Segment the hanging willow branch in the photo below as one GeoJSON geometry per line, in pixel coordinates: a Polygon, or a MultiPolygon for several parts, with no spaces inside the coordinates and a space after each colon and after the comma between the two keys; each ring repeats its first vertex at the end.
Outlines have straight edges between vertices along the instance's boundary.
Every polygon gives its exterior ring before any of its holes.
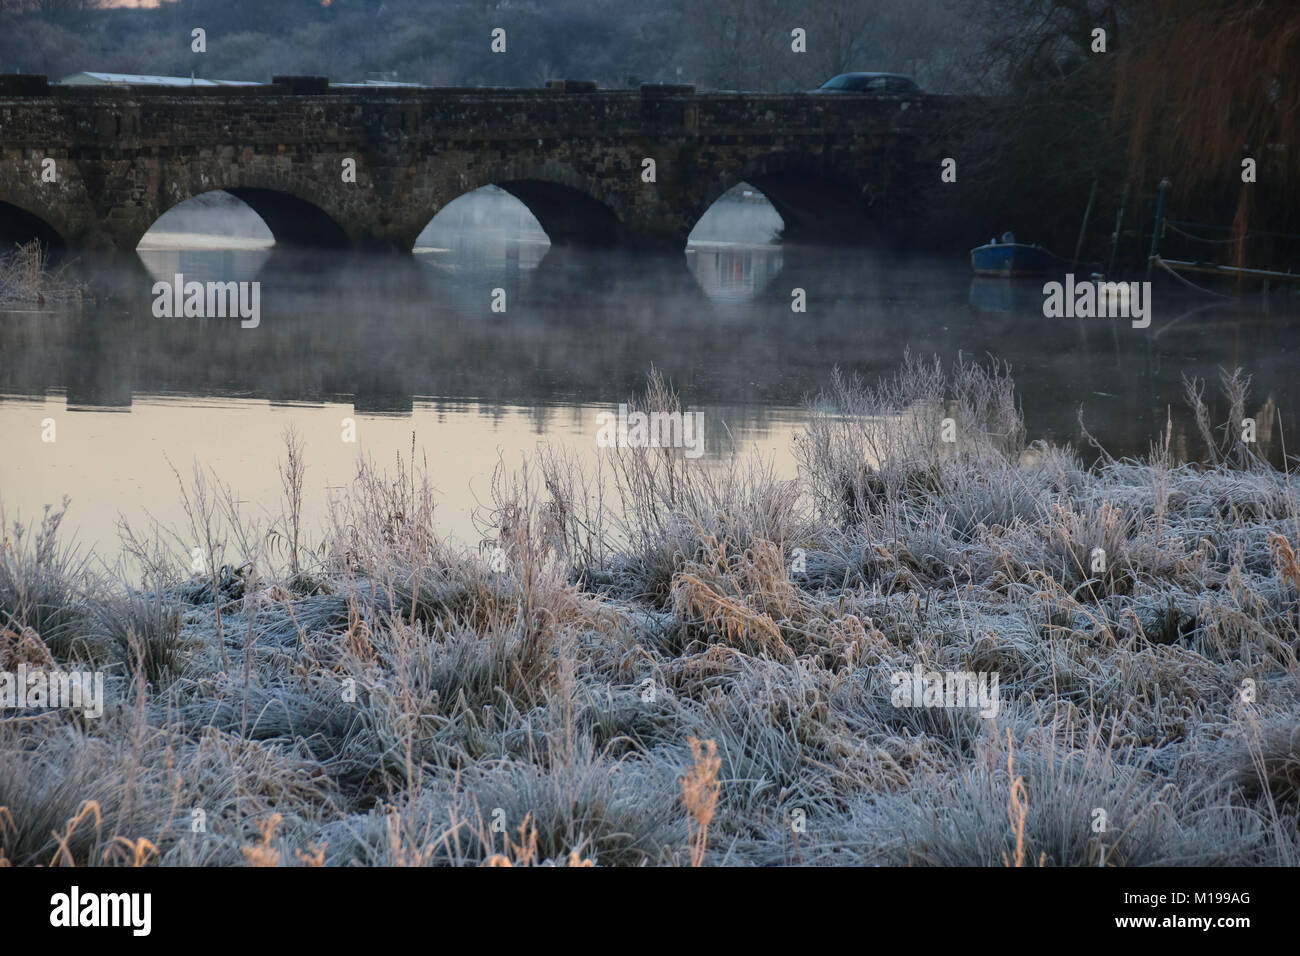
{"type": "MultiPolygon", "coordinates": [[[[1238,178],[1246,149],[1263,165],[1266,154],[1296,172],[1300,147],[1300,51],[1300,7],[1291,0],[1126,0],[1131,19],[1118,63],[1115,102],[1116,118],[1129,125],[1129,170],[1141,181],[1168,175],[1180,186],[1194,191],[1238,178]]],[[[1290,188],[1294,190],[1296,177],[1289,174],[1290,188]]]]}

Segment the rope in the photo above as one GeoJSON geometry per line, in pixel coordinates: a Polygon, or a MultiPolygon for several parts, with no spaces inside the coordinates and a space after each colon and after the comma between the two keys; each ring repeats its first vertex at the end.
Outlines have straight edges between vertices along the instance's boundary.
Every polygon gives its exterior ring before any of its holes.
{"type": "Polygon", "coordinates": [[[1224,295],[1202,287],[1191,282],[1171,269],[1159,256],[1155,256],[1153,261],[1172,276],[1185,285],[1200,292],[1223,299],[1232,300],[1233,296],[1224,295]]]}
{"type": "MultiPolygon", "coordinates": [[[[1188,239],[1208,244],[1217,245],[1227,245],[1236,243],[1238,240],[1234,238],[1219,240],[1208,239],[1190,234],[1175,226],[1170,221],[1165,220],[1165,226],[1174,232],[1188,239]]],[[[1252,234],[1248,234],[1245,238],[1251,238],[1252,234]]]]}
{"type": "Polygon", "coordinates": [[[1211,309],[1221,308],[1229,303],[1223,302],[1210,302],[1190,310],[1182,314],[1169,322],[1163,324],[1154,334],[1153,338],[1158,339],[1160,336],[1183,320],[1211,309]]]}
{"type": "MultiPolygon", "coordinates": [[[[1166,218],[1162,221],[1166,225],[1179,225],[1197,228],[1213,229],[1222,232],[1231,232],[1233,227],[1211,224],[1199,223],[1183,220],[1175,220],[1166,218]]],[[[1256,230],[1248,234],[1253,237],[1263,236],[1296,240],[1300,240],[1300,234],[1295,234],[1261,230],[1256,230]]]]}

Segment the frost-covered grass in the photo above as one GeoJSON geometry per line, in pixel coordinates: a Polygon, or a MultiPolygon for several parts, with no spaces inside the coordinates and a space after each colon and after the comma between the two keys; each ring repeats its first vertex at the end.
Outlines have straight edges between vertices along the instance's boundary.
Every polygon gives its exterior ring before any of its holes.
{"type": "MultiPolygon", "coordinates": [[[[12,863],[285,865],[526,863],[1011,865],[1294,864],[1300,861],[1300,694],[1297,687],[1300,516],[1290,479],[1231,442],[1214,444],[1212,463],[1176,463],[1163,442],[1145,459],[1082,464],[1068,449],[1028,445],[1008,370],[962,363],[951,369],[909,359],[895,378],[872,387],[839,378],[811,403],[798,480],[780,481],[760,464],[713,469],[661,449],[611,451],[597,474],[556,453],[496,476],[481,550],[457,550],[438,535],[429,483],[413,460],[388,473],[364,466],[312,549],[300,524],[303,448],[289,439],[284,519],[259,527],[210,473],[182,481],[190,529],[124,538],[144,585],[129,588],[58,542],[58,520],[6,540],[0,559],[2,662],[101,668],[111,700],[98,721],[67,710],[0,714],[0,852],[12,863]],[[922,669],[997,674],[1000,712],[989,720],[968,709],[894,706],[892,674],[922,669]]],[[[653,375],[640,405],[672,411],[678,398],[653,375]]]]}
{"type": "Polygon", "coordinates": [[[38,304],[82,300],[90,297],[88,288],[82,283],[65,276],[61,270],[50,271],[46,251],[38,240],[31,240],[0,256],[0,302],[30,302],[38,304]]]}

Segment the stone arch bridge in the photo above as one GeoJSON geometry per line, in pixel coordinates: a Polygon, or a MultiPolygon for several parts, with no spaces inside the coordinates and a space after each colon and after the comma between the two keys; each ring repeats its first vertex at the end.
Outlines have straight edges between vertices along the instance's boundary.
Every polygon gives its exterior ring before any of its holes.
{"type": "Polygon", "coordinates": [[[37,76],[0,77],[0,229],[8,239],[34,235],[69,248],[132,250],[162,213],[191,197],[222,188],[242,199],[262,217],[279,242],[319,246],[408,249],[438,210],[468,191],[493,183],[515,195],[533,212],[555,245],[681,249],[696,221],[723,192],[743,180],[764,191],[786,223],[785,239],[807,241],[896,241],[907,234],[918,184],[938,190],[945,118],[953,104],[946,97],[727,93],[698,94],[690,86],[644,86],[635,91],[596,91],[591,84],[555,83],[542,90],[331,87],[324,78],[279,77],[266,86],[195,88],[50,86],[37,76]],[[345,160],[355,160],[355,182],[344,181],[345,160]],[[645,159],[654,159],[654,182],[645,181],[645,159]]]}

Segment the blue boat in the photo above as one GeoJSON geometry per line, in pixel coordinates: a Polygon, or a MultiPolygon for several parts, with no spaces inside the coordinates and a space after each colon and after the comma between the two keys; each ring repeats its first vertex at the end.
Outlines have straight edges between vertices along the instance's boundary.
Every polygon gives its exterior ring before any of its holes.
{"type": "Polygon", "coordinates": [[[1052,253],[1040,246],[1017,243],[1013,234],[1007,231],[1000,241],[996,239],[971,251],[971,263],[975,274],[980,276],[1013,277],[1039,276],[1051,272],[1057,260],[1052,253]]]}

